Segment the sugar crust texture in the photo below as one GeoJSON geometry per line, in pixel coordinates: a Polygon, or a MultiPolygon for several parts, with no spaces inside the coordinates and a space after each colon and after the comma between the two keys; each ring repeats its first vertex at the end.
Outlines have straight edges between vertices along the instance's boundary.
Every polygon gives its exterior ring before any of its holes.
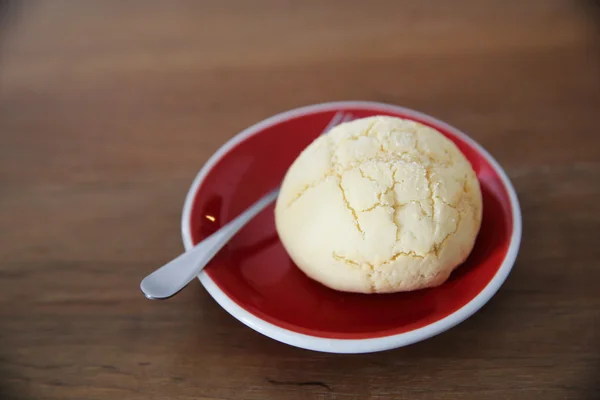
{"type": "Polygon", "coordinates": [[[482,220],[482,200],[479,182],[471,165],[455,144],[433,128],[410,120],[384,116],[376,116],[357,120],[339,125],[310,144],[298,157],[287,171],[275,209],[276,228],[283,245],[294,262],[309,277],[335,290],[363,293],[388,293],[414,290],[437,286],[445,282],[456,267],[465,261],[474,245],[482,220]]]}

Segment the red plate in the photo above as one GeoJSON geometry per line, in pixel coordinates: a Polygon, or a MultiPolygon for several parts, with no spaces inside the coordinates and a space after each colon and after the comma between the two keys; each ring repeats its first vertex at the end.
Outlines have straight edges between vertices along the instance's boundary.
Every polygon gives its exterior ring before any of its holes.
{"type": "Polygon", "coordinates": [[[400,107],[370,102],[338,102],[305,107],[274,116],[247,129],[230,140],[211,158],[197,176],[187,196],[182,221],[184,245],[189,249],[239,214],[266,193],[280,184],[287,169],[302,150],[316,138],[339,111],[349,112],[357,118],[381,114],[411,119],[432,126],[452,140],[471,162],[481,183],[484,204],[482,226],[473,251],[467,261],[454,272],[448,281],[439,287],[412,292],[382,295],[368,295],[344,293],[332,290],[308,278],[291,261],[279,240],[274,225],[273,206],[269,207],[240,231],[198,277],[217,302],[238,319],[259,332],[285,343],[314,350],[349,353],[377,351],[407,345],[444,331],[469,317],[491,298],[505,280],[517,255],[521,234],[521,214],[515,191],[503,170],[489,154],[471,139],[453,127],[426,115],[400,107]]]}

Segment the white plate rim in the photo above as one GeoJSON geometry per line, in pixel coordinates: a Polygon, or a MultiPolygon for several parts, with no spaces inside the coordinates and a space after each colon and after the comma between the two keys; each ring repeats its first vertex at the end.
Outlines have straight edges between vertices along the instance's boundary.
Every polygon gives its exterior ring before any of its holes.
{"type": "Polygon", "coordinates": [[[507,191],[513,215],[513,229],[509,246],[505,259],[494,276],[482,291],[468,303],[448,316],[423,327],[407,332],[382,337],[362,339],[340,339],[326,338],[303,334],[274,325],[247,311],[226,295],[205,272],[201,272],[198,277],[201,283],[216,302],[234,317],[249,327],[275,340],[294,346],[310,350],[333,353],[343,353],[350,354],[382,351],[409,345],[439,334],[466,320],[485,305],[496,293],[505,281],[513,267],[519,250],[522,233],[522,215],[516,191],[504,170],[488,151],[464,133],[451,125],[426,114],[405,107],[372,101],[337,101],[316,104],[297,108],[277,114],[261,121],[245,129],[231,138],[212,155],[197,174],[186,196],[181,221],[182,240],[186,251],[193,247],[190,219],[195,196],[204,179],[220,159],[236,145],[268,127],[289,119],[317,112],[334,111],[350,108],[366,108],[407,115],[446,129],[462,139],[478,151],[489,162],[503,182],[507,191]]]}

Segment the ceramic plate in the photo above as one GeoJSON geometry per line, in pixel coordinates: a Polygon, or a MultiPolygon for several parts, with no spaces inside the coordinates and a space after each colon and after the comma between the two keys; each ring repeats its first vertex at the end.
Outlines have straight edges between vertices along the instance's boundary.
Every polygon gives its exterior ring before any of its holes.
{"type": "Polygon", "coordinates": [[[263,195],[280,184],[287,169],[302,150],[316,138],[339,111],[348,112],[358,118],[381,114],[411,119],[432,126],[452,140],[472,163],[482,187],[483,201],[483,217],[481,229],[473,251],[467,261],[453,272],[448,281],[439,287],[406,293],[368,295],[344,293],[332,290],[308,278],[291,261],[278,238],[274,223],[273,206],[269,207],[240,231],[199,276],[200,281],[217,302],[233,316],[251,328],[281,342],[312,350],[341,353],[358,353],[378,351],[404,346],[436,335],[463,321],[479,309],[495,294],[511,270],[519,248],[521,236],[521,213],[514,189],[502,168],[485,150],[466,135],[450,125],[418,112],[397,106],[367,102],[337,102],[304,107],[273,116],[243,131],[231,139],[211,157],[196,177],[187,195],[182,218],[182,234],[185,247],[189,249],[239,214],[263,195]]]}

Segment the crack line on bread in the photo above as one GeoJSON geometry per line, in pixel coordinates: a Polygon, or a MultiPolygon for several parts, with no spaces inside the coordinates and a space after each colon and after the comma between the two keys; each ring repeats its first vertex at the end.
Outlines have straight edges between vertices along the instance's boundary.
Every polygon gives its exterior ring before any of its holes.
{"type": "MultiPolygon", "coordinates": [[[[385,191],[378,194],[378,202],[383,204],[384,202],[384,201],[383,197],[388,195],[390,191],[393,191],[395,184],[391,185],[393,186],[388,187],[385,191]]],[[[387,203],[387,205],[393,206],[393,204],[391,204],[387,203]]]]}
{"type": "Polygon", "coordinates": [[[436,257],[439,257],[439,254],[442,249],[444,245],[458,230],[462,221],[462,217],[461,213],[457,213],[458,216],[457,219],[456,225],[454,230],[446,235],[441,241],[433,245],[432,251],[429,253],[433,253],[436,257]]]}
{"type": "Polygon", "coordinates": [[[376,293],[376,288],[375,281],[373,276],[375,272],[376,271],[372,271],[367,274],[367,278],[369,283],[370,292],[372,293],[376,293]]]}
{"type": "Polygon", "coordinates": [[[363,178],[372,182],[378,186],[378,187],[380,186],[380,182],[376,180],[365,174],[365,173],[363,170],[361,165],[359,165],[357,169],[359,172],[362,178],[363,178]]]}
{"type": "Polygon", "coordinates": [[[415,258],[420,259],[424,259],[427,255],[431,254],[429,252],[424,254],[425,255],[420,255],[413,251],[407,251],[409,252],[401,251],[393,254],[391,258],[382,262],[381,261],[381,265],[386,265],[391,263],[395,261],[404,256],[405,257],[415,258]]]}
{"type": "Polygon", "coordinates": [[[370,134],[373,128],[377,122],[377,119],[375,119],[369,126],[366,130],[362,136],[366,137],[370,137],[370,134]]]}
{"type": "Polygon", "coordinates": [[[395,182],[392,188],[393,192],[393,202],[394,200],[393,209],[392,221],[396,228],[396,235],[395,239],[396,243],[400,240],[400,236],[401,226],[399,222],[398,221],[398,215],[399,210],[405,206],[405,204],[399,203],[397,197],[396,191],[394,189],[397,184],[398,184],[394,176],[394,182],[395,182]]]}
{"type": "Polygon", "coordinates": [[[308,184],[301,188],[299,192],[288,202],[287,206],[288,208],[307,192],[309,190],[318,186],[322,183],[326,181],[328,178],[336,176],[336,174],[332,171],[328,171],[323,177],[308,184]]]}
{"type": "Polygon", "coordinates": [[[370,137],[369,133],[377,122],[377,120],[373,120],[375,121],[371,122],[367,129],[361,132],[356,135],[352,136],[343,139],[341,140],[350,141],[355,141],[363,137],[370,137]]]}
{"type": "MultiPolygon", "coordinates": [[[[425,167],[428,190],[428,194],[429,200],[431,204],[431,223],[432,227],[433,237],[437,237],[436,236],[440,227],[438,223],[436,223],[436,203],[434,193],[432,173],[432,167],[430,166],[425,167]]],[[[437,256],[437,252],[435,252],[435,244],[434,244],[431,251],[433,251],[437,256]]]]}
{"type": "Polygon", "coordinates": [[[432,209],[432,220],[435,209],[436,203],[435,201],[434,190],[434,185],[432,177],[432,167],[430,166],[422,166],[425,170],[425,176],[427,183],[429,201],[431,205],[432,209]]]}
{"type": "Polygon", "coordinates": [[[366,276],[369,284],[369,288],[371,293],[376,293],[375,281],[373,275],[375,274],[376,270],[375,266],[367,262],[360,262],[353,260],[349,259],[334,252],[332,254],[332,258],[337,261],[341,262],[351,267],[361,269],[366,267],[368,271],[367,270],[366,276]]]}
{"type": "Polygon", "coordinates": [[[370,212],[375,210],[376,208],[383,207],[390,207],[388,206],[390,205],[379,202],[377,202],[372,206],[366,209],[363,209],[358,212],[365,213],[370,212]]]}
{"type": "MultiPolygon", "coordinates": [[[[457,219],[456,225],[454,230],[446,235],[442,240],[434,244],[432,251],[435,256],[438,257],[443,247],[448,240],[457,233],[459,228],[462,222],[462,214],[457,207],[460,207],[463,202],[470,204],[470,200],[469,196],[464,196],[464,190],[461,196],[455,207],[448,204],[442,200],[442,202],[450,207],[456,209],[457,219]]],[[[463,189],[467,186],[464,184],[463,189]]]]}
{"type": "Polygon", "coordinates": [[[462,200],[462,195],[461,197],[457,203],[457,205],[453,205],[447,202],[440,196],[433,196],[437,199],[442,203],[448,207],[453,209],[459,212],[458,205],[462,200]]]}
{"type": "Polygon", "coordinates": [[[334,252],[332,253],[332,257],[336,260],[355,267],[361,267],[361,265],[359,262],[349,259],[334,252]]]}
{"type": "Polygon", "coordinates": [[[365,267],[372,272],[376,271],[375,270],[375,265],[368,262],[362,261],[358,262],[360,261],[353,260],[338,254],[336,252],[332,252],[332,258],[336,260],[357,268],[361,268],[365,267]]]}
{"type": "Polygon", "coordinates": [[[363,237],[364,239],[365,234],[360,225],[360,224],[356,210],[351,206],[346,196],[346,193],[344,188],[342,184],[342,178],[338,179],[338,186],[341,192],[342,198],[343,201],[346,207],[351,213],[353,217],[354,221],[356,227],[363,237]]]}

